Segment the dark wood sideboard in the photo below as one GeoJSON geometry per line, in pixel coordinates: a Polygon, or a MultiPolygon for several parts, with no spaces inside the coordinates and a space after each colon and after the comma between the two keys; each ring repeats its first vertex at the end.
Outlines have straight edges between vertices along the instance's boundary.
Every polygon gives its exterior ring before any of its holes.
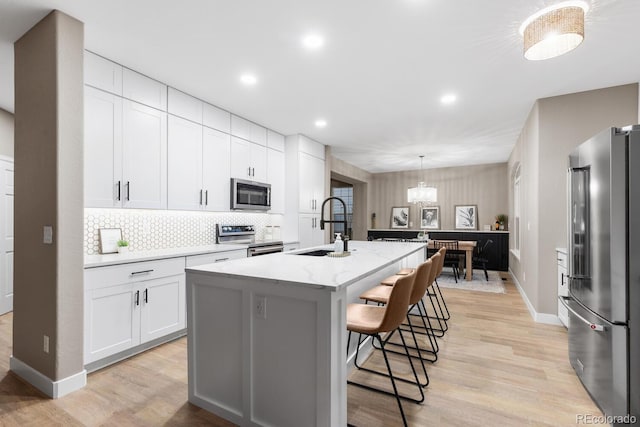
{"type": "MultiPolygon", "coordinates": [[[[504,271],[508,271],[509,263],[509,233],[498,231],[456,231],[424,230],[429,236],[429,240],[476,240],[481,248],[489,238],[494,243],[489,246],[485,255],[488,260],[487,268],[491,270],[504,271]]],[[[392,239],[415,239],[422,230],[410,230],[370,229],[368,232],[368,239],[373,240],[389,238],[392,239]]]]}

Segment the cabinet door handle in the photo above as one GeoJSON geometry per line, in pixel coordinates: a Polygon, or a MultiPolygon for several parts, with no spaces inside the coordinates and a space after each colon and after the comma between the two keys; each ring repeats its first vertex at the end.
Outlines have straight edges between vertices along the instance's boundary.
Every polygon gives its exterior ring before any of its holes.
{"type": "Polygon", "coordinates": [[[205,205],[208,205],[208,190],[205,190],[205,205]]]}
{"type": "Polygon", "coordinates": [[[150,270],[138,271],[130,273],[131,276],[141,275],[144,274],[148,274],[154,271],[154,269],[148,269],[150,270]]]}
{"type": "Polygon", "coordinates": [[[148,288],[147,288],[144,290],[143,297],[145,304],[148,303],[148,288]]]}
{"type": "Polygon", "coordinates": [[[138,306],[139,306],[139,297],[140,291],[138,291],[140,290],[136,291],[135,296],[135,305],[138,306]]]}
{"type": "Polygon", "coordinates": [[[248,167],[248,175],[250,178],[251,174],[251,167],[248,167]]]}
{"type": "Polygon", "coordinates": [[[215,258],[214,263],[221,262],[228,260],[230,259],[227,256],[226,258],[222,258],[216,259],[215,258]]]}
{"type": "Polygon", "coordinates": [[[130,201],[130,183],[131,182],[127,181],[126,186],[126,194],[127,192],[126,199],[128,201],[130,201]]]}
{"type": "Polygon", "coordinates": [[[199,195],[199,204],[202,205],[203,199],[203,191],[201,188],[199,195]]]}
{"type": "Polygon", "coordinates": [[[119,201],[121,200],[121,182],[120,179],[117,183],[117,196],[116,200],[119,201]]]}

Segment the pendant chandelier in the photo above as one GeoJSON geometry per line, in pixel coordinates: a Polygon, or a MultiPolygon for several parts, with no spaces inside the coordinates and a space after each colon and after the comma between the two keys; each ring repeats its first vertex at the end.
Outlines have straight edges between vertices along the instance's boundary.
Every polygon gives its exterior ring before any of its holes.
{"type": "MultiPolygon", "coordinates": [[[[431,186],[427,186],[424,181],[420,181],[416,187],[412,187],[408,189],[407,194],[408,202],[421,205],[425,203],[433,203],[437,202],[437,188],[431,186]]],[[[420,169],[422,174],[423,166],[423,160],[424,156],[421,154],[420,159],[421,168],[420,169]]]]}
{"type": "Polygon", "coordinates": [[[529,60],[543,60],[559,56],[576,48],[584,40],[584,17],[589,8],[588,4],[582,1],[564,1],[541,10],[528,18],[520,27],[520,33],[524,38],[524,57],[529,60]]]}

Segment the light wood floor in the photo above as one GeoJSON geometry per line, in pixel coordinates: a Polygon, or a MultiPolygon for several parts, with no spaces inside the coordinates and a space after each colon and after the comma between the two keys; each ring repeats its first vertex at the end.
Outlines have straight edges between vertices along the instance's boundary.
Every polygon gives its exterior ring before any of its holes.
{"type": "MultiPolygon", "coordinates": [[[[576,414],[601,414],[582,387],[568,362],[566,331],[562,327],[537,324],[533,322],[514,285],[507,280],[507,294],[499,294],[443,289],[452,315],[449,332],[441,340],[440,361],[427,367],[431,380],[423,405],[404,403],[411,426],[563,426],[576,425],[576,414]]],[[[50,400],[8,371],[11,342],[12,314],[0,316],[0,426],[74,426],[78,425],[159,426],[228,426],[232,424],[187,403],[186,339],[181,339],[149,351],[113,366],[89,375],[87,387],[60,399],[50,400]]],[[[368,427],[401,425],[395,399],[349,385],[348,417],[351,424],[368,427]]],[[[367,364],[374,366],[380,362],[374,356],[367,364]]],[[[405,369],[397,361],[392,365],[400,370],[405,369]]]]}

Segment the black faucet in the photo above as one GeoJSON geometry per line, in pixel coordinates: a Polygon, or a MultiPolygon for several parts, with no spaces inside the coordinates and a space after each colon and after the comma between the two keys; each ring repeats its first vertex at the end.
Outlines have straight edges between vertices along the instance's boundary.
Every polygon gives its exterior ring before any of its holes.
{"type": "Polygon", "coordinates": [[[321,214],[320,227],[323,231],[325,223],[343,223],[344,229],[344,240],[343,238],[344,246],[344,251],[347,252],[348,250],[348,245],[347,226],[348,228],[347,219],[347,211],[345,202],[339,197],[332,196],[324,200],[321,207],[321,214]],[[342,204],[343,210],[343,216],[344,220],[340,221],[336,220],[324,220],[324,208],[326,203],[333,199],[338,201],[342,204]]]}

